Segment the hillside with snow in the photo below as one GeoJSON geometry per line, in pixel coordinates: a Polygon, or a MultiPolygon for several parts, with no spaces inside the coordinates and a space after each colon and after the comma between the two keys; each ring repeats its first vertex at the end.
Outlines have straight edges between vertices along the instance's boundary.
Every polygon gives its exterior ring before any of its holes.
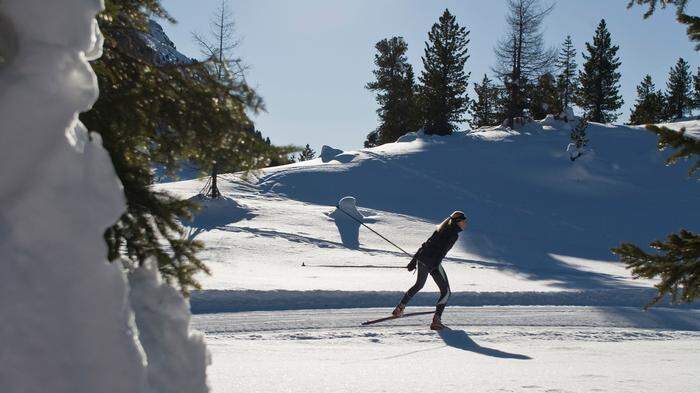
{"type": "MultiPolygon", "coordinates": [[[[248,176],[229,174],[218,180],[225,199],[205,203],[205,208],[190,225],[190,235],[208,245],[202,255],[214,274],[201,277],[205,289],[392,291],[405,290],[414,278],[401,269],[410,259],[378,237],[336,210],[335,205],[344,196],[354,196],[365,222],[412,254],[431,233],[435,225],[454,210],[465,210],[470,224],[444,262],[454,292],[463,291],[545,292],[649,287],[651,282],[634,280],[609,250],[623,241],[644,245],[681,228],[695,229],[700,217],[700,184],[687,178],[685,165],[664,166],[665,153],[656,150],[656,136],[642,128],[613,125],[590,124],[587,131],[590,140],[586,154],[572,163],[566,150],[571,125],[548,118],[515,132],[495,127],[443,137],[408,134],[396,142],[374,148],[343,152],[325,148],[318,159],[264,170],[248,176]]],[[[190,199],[202,188],[206,179],[160,184],[160,188],[190,199]]],[[[697,133],[699,121],[682,124],[697,133]]]]}
{"type": "MultiPolygon", "coordinates": [[[[315,160],[262,170],[251,175],[229,174],[218,178],[224,198],[213,201],[195,196],[207,179],[161,184],[156,187],[200,202],[205,206],[188,225],[190,237],[204,241],[206,248],[201,254],[213,275],[200,277],[205,289],[192,297],[193,325],[204,332],[212,357],[209,378],[214,393],[236,390],[268,392],[433,391],[436,385],[427,375],[439,375],[443,391],[631,392],[686,391],[700,383],[693,362],[700,344],[700,309],[671,309],[662,303],[646,313],[641,307],[656,294],[651,280],[635,280],[608,249],[626,240],[643,245],[681,228],[699,230],[700,184],[688,178],[685,166],[664,166],[665,153],[656,149],[656,136],[640,127],[594,124],[588,126],[589,148],[572,163],[567,149],[571,125],[548,118],[515,131],[495,127],[438,138],[412,133],[381,147],[344,152],[326,146],[315,160]],[[466,212],[470,224],[443,263],[453,292],[442,320],[450,327],[436,334],[428,329],[430,315],[416,316],[364,327],[359,322],[388,315],[415,278],[403,268],[410,258],[335,208],[340,198],[354,196],[359,210],[348,212],[411,253],[415,251],[443,218],[458,208],[466,212]],[[414,373],[417,361],[424,372],[414,373]]],[[[435,284],[431,280],[409,305],[409,311],[431,311],[437,297],[435,284]]],[[[670,124],[698,134],[700,121],[670,124]]]]}

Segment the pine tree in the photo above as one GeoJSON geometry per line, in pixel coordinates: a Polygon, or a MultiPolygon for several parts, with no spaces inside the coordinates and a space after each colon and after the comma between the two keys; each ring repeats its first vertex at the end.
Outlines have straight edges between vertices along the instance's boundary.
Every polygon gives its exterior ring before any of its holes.
{"type": "Polygon", "coordinates": [[[570,158],[572,162],[579,158],[584,154],[584,150],[587,145],[589,141],[586,132],[588,125],[588,120],[584,115],[579,121],[576,127],[571,131],[570,136],[570,144],[567,150],[569,150],[570,158]]]}
{"type": "Polygon", "coordinates": [[[661,4],[661,8],[664,8],[668,5],[675,5],[677,21],[688,26],[687,29],[687,35],[690,40],[699,42],[694,49],[700,51],[700,17],[688,15],[685,11],[689,0],[629,0],[628,8],[630,8],[636,4],[641,5],[648,5],[649,7],[647,11],[644,15],[645,19],[651,16],[656,11],[657,4],[661,4]]]}
{"type": "Polygon", "coordinates": [[[376,130],[369,132],[364,143],[364,148],[369,148],[374,147],[379,145],[378,140],[378,134],[377,130],[376,130]]]}
{"type": "Polygon", "coordinates": [[[692,77],[688,63],[682,58],[679,59],[675,66],[670,70],[666,93],[667,113],[671,119],[680,119],[691,112],[694,105],[692,87],[692,77]]]}
{"type": "Polygon", "coordinates": [[[583,54],[585,61],[583,71],[579,72],[580,85],[575,97],[576,104],[581,107],[591,122],[608,123],[616,120],[619,115],[616,111],[621,108],[624,102],[619,92],[621,75],[618,71],[621,63],[617,56],[618,46],[612,45],[611,37],[604,19],[602,19],[595,33],[592,44],[586,43],[587,54],[583,54]]]}
{"type": "MultiPolygon", "coordinates": [[[[677,234],[668,235],[666,242],[656,241],[649,245],[659,253],[650,254],[646,252],[637,246],[629,243],[624,243],[612,250],[632,271],[634,277],[661,280],[656,286],[658,294],[645,308],[652,306],[667,294],[671,294],[673,302],[685,302],[689,303],[700,296],[700,235],[684,229],[677,234]]],[[[658,146],[660,150],[671,148],[676,151],[665,161],[669,165],[674,164],[680,160],[696,159],[689,169],[689,176],[696,176],[700,170],[700,140],[687,136],[684,129],[680,132],[663,127],[653,126],[647,126],[648,129],[658,135],[658,146]]]]}
{"type": "Polygon", "coordinates": [[[414,93],[414,74],[406,56],[407,45],[402,37],[393,37],[389,39],[383,39],[375,44],[376,51],[374,62],[377,68],[373,71],[376,80],[366,84],[367,89],[376,93],[376,100],[380,107],[376,110],[381,123],[377,129],[377,139],[375,143],[380,144],[393,142],[406,133],[416,131],[418,127],[418,119],[414,93]]]}
{"type": "Polygon", "coordinates": [[[314,150],[310,148],[310,144],[306,144],[305,148],[302,150],[298,157],[298,161],[300,162],[310,160],[315,158],[316,154],[314,150]]]}
{"type": "Polygon", "coordinates": [[[545,17],[551,13],[553,6],[542,7],[539,0],[509,0],[507,17],[508,31],[506,37],[499,41],[495,49],[497,63],[493,70],[503,83],[505,92],[505,101],[508,124],[513,125],[515,117],[523,117],[523,111],[528,107],[529,88],[535,85],[537,80],[541,75],[550,72],[556,58],[556,51],[552,49],[545,49],[544,44],[542,26],[545,17]]]}
{"type": "Polygon", "coordinates": [[[637,97],[635,105],[631,111],[630,124],[634,125],[653,124],[661,122],[665,120],[665,98],[662,92],[657,91],[650,75],[646,75],[642,81],[637,87],[637,97]]]}
{"type": "Polygon", "coordinates": [[[530,91],[529,107],[530,115],[535,119],[543,119],[546,115],[551,114],[557,115],[562,112],[563,108],[561,106],[556,81],[553,75],[549,73],[546,73],[539,77],[535,86],[530,91]]]}
{"type": "MultiPolygon", "coordinates": [[[[656,254],[649,254],[632,244],[624,243],[612,250],[632,270],[634,276],[661,280],[656,286],[659,294],[645,307],[648,308],[670,293],[673,301],[691,302],[700,297],[700,235],[682,229],[680,234],[672,234],[667,237],[667,242],[656,241],[650,245],[661,252],[656,254]]],[[[685,134],[685,128],[679,132],[665,127],[647,126],[648,129],[658,135],[658,149],[674,148],[675,152],[667,159],[667,164],[673,164],[679,160],[695,158],[695,161],[688,171],[691,177],[700,170],[700,141],[685,134]]],[[[653,14],[657,3],[661,3],[663,8],[668,4],[676,4],[678,21],[688,25],[688,37],[693,41],[700,41],[700,17],[685,15],[686,0],[630,0],[629,7],[636,3],[650,5],[645,18],[653,14]]],[[[700,51],[700,43],[695,48],[700,51]]]]}
{"type": "Polygon", "coordinates": [[[424,69],[420,77],[420,98],[423,124],[427,134],[445,135],[450,134],[457,128],[457,123],[462,122],[469,105],[469,99],[467,93],[469,73],[464,72],[465,64],[468,58],[469,31],[457,23],[456,18],[446,9],[438,22],[433,25],[428,35],[429,40],[425,44],[424,54],[422,61],[424,69]]]}
{"type": "Polygon", "coordinates": [[[567,36],[562,46],[556,63],[559,73],[557,76],[557,87],[560,99],[560,105],[562,109],[570,107],[573,95],[578,82],[576,76],[577,69],[576,56],[577,54],[572,42],[570,36],[567,36]]]}
{"type": "Polygon", "coordinates": [[[97,18],[104,40],[103,55],[92,63],[100,88],[99,98],[90,111],[81,114],[80,118],[87,128],[99,134],[122,183],[128,210],[105,233],[109,259],[139,265],[152,258],[157,261],[161,274],[167,282],[177,284],[184,293],[199,286],[193,275],[207,269],[195,253],[203,246],[199,242],[186,237],[179,221],[188,217],[195,206],[190,202],[152,188],[154,165],[162,165],[171,176],[182,162],[193,162],[201,169],[217,159],[242,169],[259,167],[267,164],[275,151],[251,132],[246,110],[255,111],[260,99],[246,86],[222,81],[213,74],[208,64],[199,62],[188,64],[160,65],[153,59],[143,55],[148,49],[141,35],[147,31],[149,14],[172,20],[156,0],[122,1],[107,0],[104,11],[97,18]]]}
{"type": "Polygon", "coordinates": [[[488,77],[485,73],[481,84],[474,82],[474,89],[477,95],[476,100],[472,101],[469,112],[471,118],[469,122],[471,128],[474,129],[485,126],[492,126],[500,123],[501,119],[499,117],[500,112],[498,106],[499,94],[499,90],[488,77]]]}

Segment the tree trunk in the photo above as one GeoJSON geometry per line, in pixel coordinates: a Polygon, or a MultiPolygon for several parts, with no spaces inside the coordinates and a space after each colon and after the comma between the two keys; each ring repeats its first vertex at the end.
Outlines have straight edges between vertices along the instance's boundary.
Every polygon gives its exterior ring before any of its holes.
{"type": "Polygon", "coordinates": [[[211,189],[210,196],[214,199],[219,197],[220,195],[217,184],[218,166],[219,165],[215,162],[214,162],[212,167],[211,182],[211,189]]]}

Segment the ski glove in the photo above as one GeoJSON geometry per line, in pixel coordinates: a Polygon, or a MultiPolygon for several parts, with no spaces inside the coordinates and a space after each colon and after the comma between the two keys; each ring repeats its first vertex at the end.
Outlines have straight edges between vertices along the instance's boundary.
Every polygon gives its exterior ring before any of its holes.
{"type": "Polygon", "coordinates": [[[408,263],[408,264],[406,267],[409,272],[410,272],[416,269],[417,261],[415,257],[408,263]]]}

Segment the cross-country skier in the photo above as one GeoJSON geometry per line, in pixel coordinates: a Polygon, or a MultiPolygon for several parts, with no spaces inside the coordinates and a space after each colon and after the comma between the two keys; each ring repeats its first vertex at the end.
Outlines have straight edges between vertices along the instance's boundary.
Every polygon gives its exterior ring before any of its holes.
{"type": "Polygon", "coordinates": [[[441,223],[427,241],[423,243],[407,266],[408,271],[412,271],[417,268],[417,281],[405,294],[400,302],[391,314],[396,317],[402,316],[406,305],[416,293],[422,289],[430,274],[440,290],[440,297],[437,303],[435,313],[430,328],[434,330],[439,330],[445,327],[441,322],[441,317],[451,293],[447,277],[441,263],[446,254],[453,246],[457,240],[460,232],[466,228],[467,219],[463,212],[455,211],[441,223]]]}

